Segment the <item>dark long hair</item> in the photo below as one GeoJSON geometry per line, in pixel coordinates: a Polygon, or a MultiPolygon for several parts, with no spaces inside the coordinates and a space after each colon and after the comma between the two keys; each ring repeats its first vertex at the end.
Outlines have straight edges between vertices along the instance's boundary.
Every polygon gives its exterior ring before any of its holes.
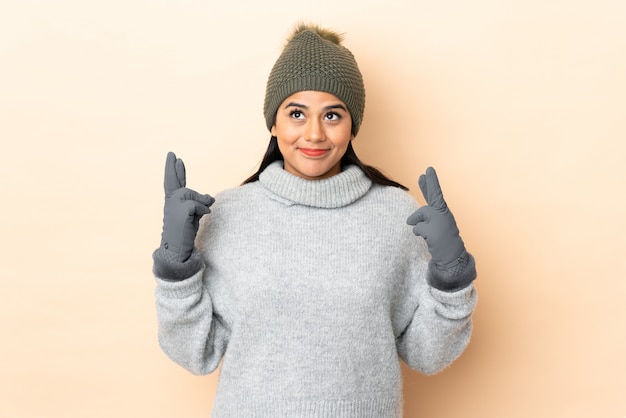
{"type": "MultiPolygon", "coordinates": [[[[351,141],[341,161],[342,167],[349,165],[355,165],[361,169],[364,173],[373,183],[386,186],[396,187],[405,190],[409,189],[401,184],[392,180],[383,174],[381,171],[374,167],[366,165],[360,161],[355,152],[351,141]]],[[[265,154],[261,162],[258,170],[251,176],[245,180],[242,184],[258,181],[261,174],[272,162],[284,159],[279,149],[276,136],[272,136],[265,154]]]]}

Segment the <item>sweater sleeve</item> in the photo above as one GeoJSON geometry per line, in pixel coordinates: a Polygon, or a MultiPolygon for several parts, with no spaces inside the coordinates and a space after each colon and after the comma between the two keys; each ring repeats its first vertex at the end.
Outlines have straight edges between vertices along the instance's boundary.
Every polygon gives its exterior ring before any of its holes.
{"type": "Polygon", "coordinates": [[[419,301],[412,319],[406,328],[396,341],[398,352],[401,358],[412,368],[426,374],[434,374],[442,370],[460,356],[469,342],[472,328],[471,318],[477,299],[475,287],[471,284],[466,287],[455,292],[444,292],[430,286],[424,286],[419,289],[417,297],[419,301]]]}
{"type": "MultiPolygon", "coordinates": [[[[402,285],[396,295],[397,304],[394,310],[397,315],[396,344],[397,352],[404,362],[411,368],[428,375],[437,373],[449,365],[462,354],[469,342],[472,330],[472,316],[477,300],[477,293],[472,281],[476,275],[473,257],[468,258],[467,271],[463,270],[463,279],[467,275],[468,280],[460,288],[446,287],[443,291],[432,285],[451,279],[446,274],[435,269],[425,241],[422,237],[416,237],[410,228],[399,231],[398,248],[398,256],[402,261],[397,264],[405,267],[399,269],[402,285]]],[[[419,207],[416,201],[406,195],[398,196],[399,203],[393,206],[398,208],[398,219],[405,219],[419,207]]]]}
{"type": "Polygon", "coordinates": [[[220,318],[213,313],[213,303],[202,278],[204,268],[191,277],[181,281],[168,281],[157,277],[156,298],[158,325],[158,338],[161,348],[173,361],[195,374],[208,374],[216,369],[224,353],[228,338],[228,329],[220,318]]]}

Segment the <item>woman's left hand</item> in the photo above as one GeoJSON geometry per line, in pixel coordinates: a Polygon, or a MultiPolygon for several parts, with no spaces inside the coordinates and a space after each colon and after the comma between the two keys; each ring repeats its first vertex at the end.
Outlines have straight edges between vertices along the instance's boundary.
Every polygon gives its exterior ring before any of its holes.
{"type": "Polygon", "coordinates": [[[433,261],[439,269],[444,270],[454,269],[460,258],[465,256],[466,251],[454,218],[446,203],[434,168],[430,167],[420,177],[418,183],[428,206],[422,206],[407,219],[407,223],[414,226],[413,231],[415,235],[423,237],[427,244],[433,261]]]}

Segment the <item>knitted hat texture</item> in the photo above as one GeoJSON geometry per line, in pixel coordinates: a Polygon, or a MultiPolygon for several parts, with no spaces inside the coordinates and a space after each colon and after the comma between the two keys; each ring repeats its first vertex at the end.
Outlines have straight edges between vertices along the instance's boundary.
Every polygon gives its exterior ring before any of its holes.
{"type": "Polygon", "coordinates": [[[264,112],[267,128],[271,131],[279,105],[289,96],[299,91],[312,90],[326,92],[334,95],[345,103],[352,118],[352,133],[356,136],[362,121],[365,104],[365,92],[363,80],[354,56],[348,49],[341,45],[341,36],[333,32],[313,26],[301,25],[294,32],[271,70],[267,84],[264,105],[264,112]]]}

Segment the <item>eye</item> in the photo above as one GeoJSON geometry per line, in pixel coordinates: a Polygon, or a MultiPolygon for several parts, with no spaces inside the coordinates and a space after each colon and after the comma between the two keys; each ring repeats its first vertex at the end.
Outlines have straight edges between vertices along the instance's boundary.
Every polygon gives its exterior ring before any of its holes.
{"type": "Polygon", "coordinates": [[[290,117],[294,118],[295,119],[301,119],[303,118],[303,114],[301,110],[296,109],[294,110],[293,110],[289,113],[290,117]]]}
{"type": "Polygon", "coordinates": [[[331,121],[336,121],[340,120],[342,116],[339,114],[335,112],[330,112],[325,115],[325,119],[331,121]]]}

